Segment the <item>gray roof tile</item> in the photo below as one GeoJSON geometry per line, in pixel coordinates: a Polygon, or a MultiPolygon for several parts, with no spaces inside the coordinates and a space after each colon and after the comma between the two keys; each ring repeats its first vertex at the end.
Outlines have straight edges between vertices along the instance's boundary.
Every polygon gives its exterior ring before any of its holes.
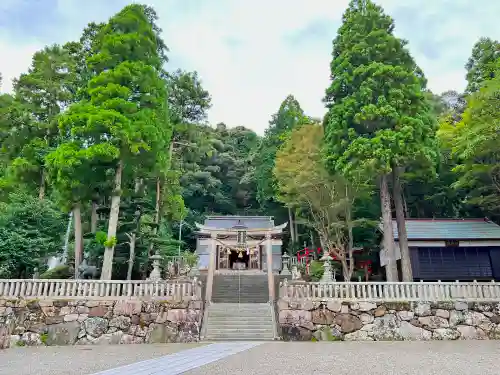
{"type": "MultiPolygon", "coordinates": [[[[406,219],[406,227],[409,240],[429,240],[431,239],[438,240],[500,240],[500,226],[490,221],[480,219],[406,219]]],[[[395,220],[393,220],[393,228],[394,238],[398,239],[397,225],[395,220]]]]}
{"type": "Polygon", "coordinates": [[[270,228],[274,227],[274,221],[272,217],[268,216],[210,216],[205,219],[204,225],[208,227],[213,227],[223,229],[229,229],[234,227],[234,226],[243,224],[250,229],[261,229],[270,228]]]}

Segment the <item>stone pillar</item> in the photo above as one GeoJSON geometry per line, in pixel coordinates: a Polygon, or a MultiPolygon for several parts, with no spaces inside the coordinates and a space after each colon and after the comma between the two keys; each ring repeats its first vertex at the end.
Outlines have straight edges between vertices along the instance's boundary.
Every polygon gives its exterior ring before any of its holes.
{"type": "Polygon", "coordinates": [[[281,273],[282,277],[283,275],[287,276],[291,275],[290,271],[288,267],[288,264],[290,257],[286,252],[282,255],[282,269],[281,273]]]}
{"type": "Polygon", "coordinates": [[[150,274],[149,279],[149,280],[156,281],[161,280],[161,276],[160,261],[162,258],[158,250],[157,250],[154,255],[149,258],[153,260],[153,269],[150,274]]]}
{"type": "Polygon", "coordinates": [[[333,282],[333,278],[331,268],[330,262],[332,259],[329,255],[328,253],[325,253],[321,260],[324,261],[323,268],[324,266],[324,272],[322,277],[320,281],[322,283],[328,283],[333,282]]]}
{"type": "Polygon", "coordinates": [[[216,240],[217,236],[217,233],[211,233],[210,255],[209,260],[209,264],[206,285],[205,302],[210,302],[211,301],[213,285],[213,280],[215,272],[216,262],[216,256],[217,244],[216,240]]]}
{"type": "Polygon", "coordinates": [[[266,233],[266,247],[267,269],[268,281],[269,295],[269,299],[271,303],[275,300],[275,291],[274,278],[272,266],[272,237],[271,233],[266,233]]]}

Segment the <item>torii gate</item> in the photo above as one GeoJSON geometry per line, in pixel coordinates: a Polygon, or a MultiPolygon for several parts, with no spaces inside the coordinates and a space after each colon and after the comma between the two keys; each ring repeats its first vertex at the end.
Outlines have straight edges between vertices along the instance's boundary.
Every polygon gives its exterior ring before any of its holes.
{"type": "Polygon", "coordinates": [[[275,301],[275,292],[274,279],[272,267],[272,239],[273,235],[279,235],[286,227],[288,223],[268,228],[263,228],[251,229],[241,225],[237,225],[232,228],[226,229],[211,227],[196,223],[196,226],[201,232],[210,234],[210,246],[209,263],[205,299],[206,302],[211,302],[213,283],[216,265],[216,261],[217,243],[223,244],[229,247],[235,247],[230,245],[224,244],[223,240],[218,238],[218,236],[234,236],[236,233],[237,242],[236,249],[241,249],[246,248],[246,240],[247,234],[265,235],[266,260],[269,292],[269,301],[275,301]]]}

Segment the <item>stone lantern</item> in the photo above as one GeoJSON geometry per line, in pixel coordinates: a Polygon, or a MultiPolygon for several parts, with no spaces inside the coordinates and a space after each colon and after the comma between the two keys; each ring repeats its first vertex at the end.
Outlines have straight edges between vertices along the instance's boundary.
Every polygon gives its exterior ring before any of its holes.
{"type": "Polygon", "coordinates": [[[154,255],[149,258],[154,261],[153,262],[153,269],[150,274],[149,280],[155,281],[157,280],[161,280],[161,276],[160,261],[162,258],[158,251],[158,249],[154,255]]]}
{"type": "Polygon", "coordinates": [[[291,275],[288,265],[288,264],[290,257],[287,253],[286,251],[282,256],[282,261],[283,267],[281,272],[281,276],[282,275],[288,276],[291,275]]]}
{"type": "Polygon", "coordinates": [[[324,254],[320,260],[324,262],[323,266],[324,268],[324,272],[320,282],[324,283],[328,283],[333,282],[332,268],[330,262],[333,258],[326,252],[324,252],[324,254]]]}

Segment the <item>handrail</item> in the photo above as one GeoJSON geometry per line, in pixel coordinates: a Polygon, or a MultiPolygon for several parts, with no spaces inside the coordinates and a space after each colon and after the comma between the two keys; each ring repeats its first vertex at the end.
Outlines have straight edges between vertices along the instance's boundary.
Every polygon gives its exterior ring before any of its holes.
{"type": "Polygon", "coordinates": [[[329,283],[313,282],[289,282],[285,279],[280,285],[280,298],[285,299],[335,300],[358,301],[430,301],[456,300],[485,301],[500,301],[500,283],[492,282],[419,282],[333,282],[329,283]]]}
{"type": "Polygon", "coordinates": [[[131,281],[115,280],[49,279],[0,279],[0,298],[31,298],[35,299],[50,298],[79,299],[83,298],[112,300],[117,299],[146,299],[151,298],[173,300],[191,299],[196,300],[201,298],[201,282],[195,278],[191,280],[135,280],[131,281]]]}

